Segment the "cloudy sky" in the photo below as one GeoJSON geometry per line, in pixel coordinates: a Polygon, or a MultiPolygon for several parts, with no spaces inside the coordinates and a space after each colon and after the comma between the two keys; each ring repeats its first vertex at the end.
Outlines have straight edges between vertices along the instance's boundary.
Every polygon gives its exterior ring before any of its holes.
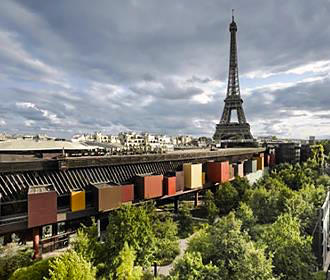
{"type": "Polygon", "coordinates": [[[24,1],[0,0],[0,131],[11,133],[44,133],[55,136],[69,137],[77,133],[100,131],[108,133],[130,130],[169,134],[184,134],[212,136],[223,109],[228,71],[229,49],[229,24],[233,7],[238,27],[238,46],[240,82],[245,112],[254,136],[271,135],[306,138],[311,134],[321,138],[330,136],[330,0],[305,1],[297,0],[242,0],[238,1],[218,0],[119,0],[24,1]]]}

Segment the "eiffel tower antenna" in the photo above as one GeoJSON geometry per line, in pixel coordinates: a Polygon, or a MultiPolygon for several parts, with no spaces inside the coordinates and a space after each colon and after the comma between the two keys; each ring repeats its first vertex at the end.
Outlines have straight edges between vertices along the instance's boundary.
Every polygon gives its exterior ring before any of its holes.
{"type": "Polygon", "coordinates": [[[242,105],[243,101],[240,94],[239,80],[238,69],[238,65],[237,44],[236,39],[237,25],[234,19],[234,9],[232,9],[232,21],[229,26],[230,36],[230,48],[229,71],[228,79],[227,92],[225,100],[224,99],[225,104],[220,122],[216,127],[216,131],[214,135],[214,140],[254,140],[250,131],[250,125],[247,123],[242,105]],[[231,122],[231,117],[234,110],[237,114],[238,122],[231,122]]]}
{"type": "Polygon", "coordinates": [[[232,9],[232,23],[234,20],[234,9],[232,9]]]}

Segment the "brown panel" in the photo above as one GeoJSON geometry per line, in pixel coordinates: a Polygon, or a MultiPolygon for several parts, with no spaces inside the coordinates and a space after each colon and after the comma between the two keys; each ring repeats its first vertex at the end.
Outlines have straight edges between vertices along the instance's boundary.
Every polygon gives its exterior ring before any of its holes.
{"type": "Polygon", "coordinates": [[[99,198],[98,205],[98,211],[107,211],[116,208],[120,207],[122,198],[121,186],[111,186],[109,185],[99,189],[99,193],[98,200],[99,198]]]}
{"type": "Polygon", "coordinates": [[[38,193],[32,193],[28,194],[28,227],[30,228],[42,225],[52,224],[57,222],[57,195],[55,191],[48,191],[50,192],[38,193]]]}
{"type": "Polygon", "coordinates": [[[184,189],[184,171],[176,171],[176,189],[177,193],[179,191],[183,191],[184,189]]]}

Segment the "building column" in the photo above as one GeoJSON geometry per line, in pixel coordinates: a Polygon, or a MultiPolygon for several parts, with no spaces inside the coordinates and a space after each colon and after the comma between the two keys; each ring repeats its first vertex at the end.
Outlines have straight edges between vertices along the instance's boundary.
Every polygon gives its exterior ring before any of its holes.
{"type": "Polygon", "coordinates": [[[40,258],[39,244],[40,238],[40,228],[33,228],[33,248],[34,252],[33,259],[37,259],[40,258]]]}
{"type": "Polygon", "coordinates": [[[199,194],[197,191],[195,194],[194,205],[194,207],[197,207],[198,206],[199,194]]]}
{"type": "Polygon", "coordinates": [[[100,217],[98,217],[97,222],[97,236],[98,240],[101,240],[101,222],[100,217]]]}

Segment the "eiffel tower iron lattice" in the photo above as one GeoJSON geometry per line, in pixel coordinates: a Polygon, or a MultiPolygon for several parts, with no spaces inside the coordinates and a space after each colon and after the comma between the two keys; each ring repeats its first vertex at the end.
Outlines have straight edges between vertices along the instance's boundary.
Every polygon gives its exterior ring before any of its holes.
{"type": "Polygon", "coordinates": [[[237,26],[234,20],[234,15],[232,15],[232,21],[230,24],[229,30],[231,34],[230,50],[229,73],[228,81],[226,98],[224,99],[225,104],[220,123],[216,125],[216,130],[214,136],[213,135],[214,140],[253,140],[253,137],[250,131],[250,125],[247,123],[242,105],[243,101],[240,94],[239,81],[238,70],[237,47],[236,38],[237,26]],[[238,122],[231,122],[232,114],[233,110],[237,112],[237,118],[238,122]]]}

